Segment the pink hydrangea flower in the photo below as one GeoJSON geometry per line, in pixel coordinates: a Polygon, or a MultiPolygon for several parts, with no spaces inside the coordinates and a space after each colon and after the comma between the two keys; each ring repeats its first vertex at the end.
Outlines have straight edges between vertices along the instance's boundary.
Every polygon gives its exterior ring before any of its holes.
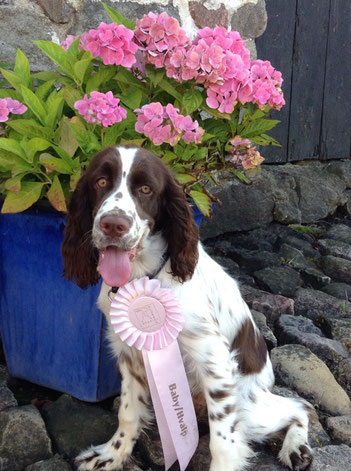
{"type": "Polygon", "coordinates": [[[184,80],[195,79],[198,83],[203,83],[206,88],[214,84],[219,85],[224,84],[226,80],[235,79],[242,82],[248,79],[249,75],[250,59],[250,53],[238,32],[230,32],[222,27],[216,27],[213,29],[207,27],[200,30],[193,43],[180,50],[173,51],[169,59],[169,63],[165,63],[167,75],[177,80],[184,80]]]}
{"type": "Polygon", "coordinates": [[[26,112],[28,108],[22,103],[17,100],[13,99],[9,97],[4,97],[6,98],[0,99],[0,122],[4,122],[8,120],[9,116],[10,113],[15,114],[22,114],[26,112]]]}
{"type": "Polygon", "coordinates": [[[237,135],[229,142],[233,146],[231,154],[231,160],[234,165],[242,167],[245,170],[252,169],[258,167],[264,160],[264,159],[253,145],[249,139],[242,138],[241,136],[237,135]]]}
{"type": "Polygon", "coordinates": [[[4,99],[0,99],[0,122],[5,122],[8,120],[9,114],[9,110],[7,106],[7,102],[5,98],[4,99]]]}
{"type": "Polygon", "coordinates": [[[76,101],[73,105],[88,123],[96,123],[100,124],[104,127],[112,126],[113,124],[121,121],[127,117],[127,111],[119,105],[120,99],[114,97],[111,91],[104,93],[94,91],[90,93],[90,98],[85,94],[84,99],[76,101]]]}
{"type": "Polygon", "coordinates": [[[135,53],[137,52],[138,48],[134,41],[134,33],[123,25],[119,25],[115,23],[107,24],[102,21],[97,29],[93,29],[83,35],[81,43],[83,48],[88,51],[91,51],[94,57],[100,57],[105,65],[120,65],[129,68],[136,62],[135,53]]]}
{"type": "Polygon", "coordinates": [[[175,18],[169,17],[165,11],[159,15],[151,12],[144,16],[142,20],[136,20],[135,38],[141,49],[144,50],[146,62],[153,64],[156,68],[160,68],[168,63],[170,55],[179,48],[183,48],[190,44],[190,40],[188,39],[184,30],[180,27],[178,22],[175,18]]]}
{"type": "Polygon", "coordinates": [[[77,35],[67,35],[67,36],[60,44],[61,47],[66,51],[68,50],[71,45],[78,37],[77,35]]]}
{"type": "Polygon", "coordinates": [[[271,108],[280,109],[285,103],[284,96],[281,87],[283,82],[281,72],[274,69],[269,61],[256,60],[251,62],[250,79],[252,86],[251,97],[250,101],[257,103],[260,108],[264,108],[267,103],[271,108]]]}
{"type": "Polygon", "coordinates": [[[154,102],[143,106],[141,109],[134,110],[138,116],[135,128],[136,131],[145,135],[156,145],[160,145],[163,143],[168,143],[173,146],[177,144],[181,138],[187,143],[191,142],[200,143],[205,130],[199,126],[197,121],[193,121],[189,115],[186,116],[179,114],[179,110],[170,104],[163,106],[158,102],[154,102]]]}

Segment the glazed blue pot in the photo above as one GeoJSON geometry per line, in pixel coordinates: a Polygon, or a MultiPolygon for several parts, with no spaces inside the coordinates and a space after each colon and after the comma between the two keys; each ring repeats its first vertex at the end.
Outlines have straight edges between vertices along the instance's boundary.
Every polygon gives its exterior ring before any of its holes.
{"type": "MultiPolygon", "coordinates": [[[[103,314],[95,307],[100,288],[100,284],[83,291],[73,283],[62,279],[63,268],[60,250],[65,222],[65,215],[47,210],[32,209],[22,214],[0,214],[0,330],[8,368],[11,376],[24,379],[43,386],[67,393],[84,401],[99,401],[119,393],[120,387],[116,361],[111,354],[106,338],[106,321],[103,314]]],[[[199,226],[203,215],[194,209],[194,216],[199,226]]]]}
{"type": "Polygon", "coordinates": [[[11,375],[57,390],[65,392],[85,401],[100,401],[119,392],[120,384],[117,372],[116,360],[112,356],[105,338],[106,321],[103,315],[96,307],[100,286],[91,287],[83,291],[73,283],[63,279],[62,274],[63,269],[60,250],[63,234],[65,216],[55,212],[41,212],[33,210],[24,213],[0,215],[0,281],[1,285],[0,298],[0,330],[8,368],[11,375]]]}

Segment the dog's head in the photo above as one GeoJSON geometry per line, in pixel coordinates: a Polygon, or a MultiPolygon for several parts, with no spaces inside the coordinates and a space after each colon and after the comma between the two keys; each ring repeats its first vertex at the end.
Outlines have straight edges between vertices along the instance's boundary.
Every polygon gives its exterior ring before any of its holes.
{"type": "Polygon", "coordinates": [[[82,289],[97,282],[99,277],[97,272],[98,252],[112,249],[132,254],[137,257],[139,251],[143,249],[145,239],[151,234],[160,231],[167,245],[171,263],[172,274],[181,281],[189,279],[194,271],[198,255],[197,250],[198,230],[193,220],[191,210],[181,189],[174,179],[171,173],[158,157],[146,150],[134,147],[110,147],[97,154],[92,160],[86,172],[79,181],[69,206],[62,251],[65,278],[74,280],[82,289]]]}

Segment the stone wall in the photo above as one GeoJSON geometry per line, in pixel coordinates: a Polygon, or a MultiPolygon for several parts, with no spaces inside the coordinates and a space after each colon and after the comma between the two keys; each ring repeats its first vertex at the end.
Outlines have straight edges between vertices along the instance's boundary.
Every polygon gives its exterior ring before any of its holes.
{"type": "Polygon", "coordinates": [[[246,231],[267,225],[274,221],[283,224],[310,224],[334,214],[339,207],[346,214],[351,215],[351,160],[325,162],[313,161],[300,162],[296,164],[274,165],[263,165],[256,175],[252,176],[250,185],[245,184],[234,178],[228,180],[222,179],[221,186],[213,188],[213,193],[223,202],[222,206],[217,206],[213,218],[205,220],[201,228],[201,234],[203,239],[234,231],[246,231]]]}
{"type": "MultiPolygon", "coordinates": [[[[64,39],[67,34],[79,34],[86,30],[97,27],[100,21],[110,22],[99,0],[0,0],[0,62],[13,62],[17,48],[21,48],[29,57],[33,71],[43,70],[50,65],[40,50],[31,42],[35,39],[43,39],[58,42],[64,39]]],[[[140,18],[145,14],[151,11],[159,13],[165,11],[170,15],[177,18],[190,36],[194,34],[199,27],[220,25],[239,31],[247,42],[254,55],[255,51],[254,39],[262,34],[266,27],[267,19],[264,0],[139,0],[135,1],[117,0],[105,0],[105,3],[120,11],[123,15],[129,18],[140,18]]]]}

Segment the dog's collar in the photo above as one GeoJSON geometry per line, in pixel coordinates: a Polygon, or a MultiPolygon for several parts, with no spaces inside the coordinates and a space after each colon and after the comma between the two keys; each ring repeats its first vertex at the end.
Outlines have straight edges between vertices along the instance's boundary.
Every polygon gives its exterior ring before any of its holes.
{"type": "MultiPolygon", "coordinates": [[[[157,277],[157,276],[161,271],[164,267],[169,257],[169,253],[168,248],[162,255],[161,259],[161,263],[159,267],[153,273],[145,275],[150,279],[153,279],[157,277]]],[[[116,294],[119,288],[120,287],[111,287],[109,291],[108,292],[108,296],[111,301],[112,301],[112,294],[116,294]]]]}

